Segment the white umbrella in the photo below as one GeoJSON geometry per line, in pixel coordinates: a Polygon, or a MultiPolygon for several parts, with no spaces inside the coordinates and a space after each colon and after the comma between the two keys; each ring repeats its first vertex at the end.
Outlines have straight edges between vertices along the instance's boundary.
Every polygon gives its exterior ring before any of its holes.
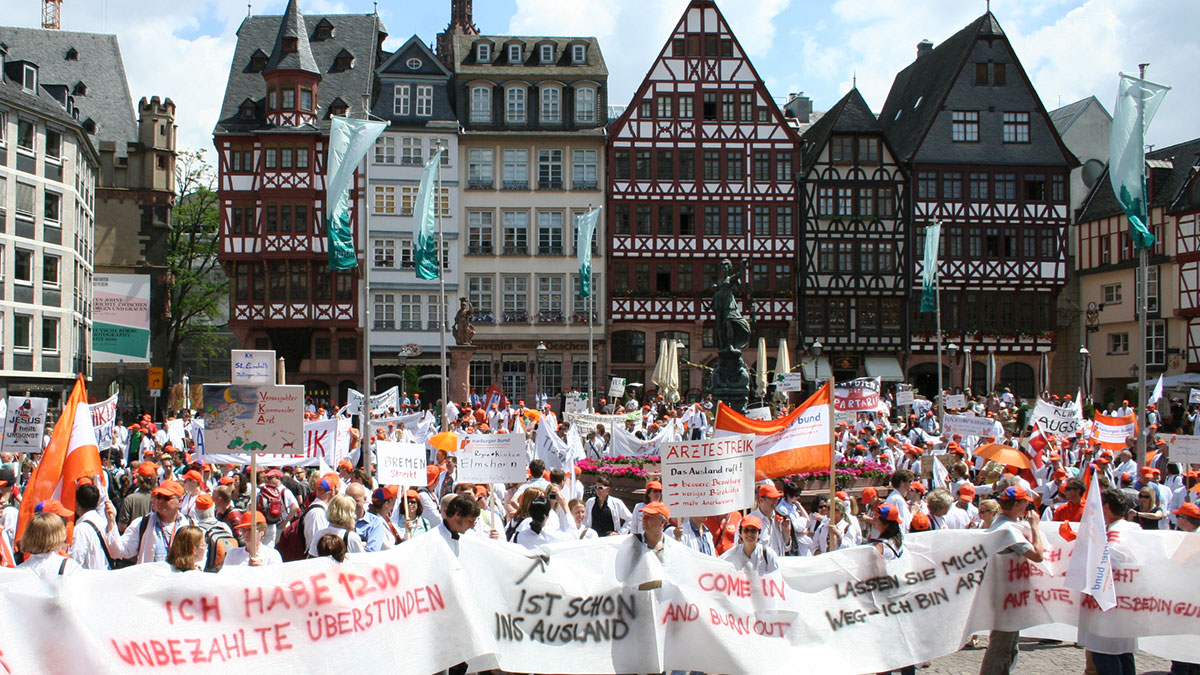
{"type": "Polygon", "coordinates": [[[654,370],[651,377],[651,382],[661,390],[666,386],[666,375],[665,370],[669,359],[668,348],[668,341],[665,339],[661,339],[658,346],[657,359],[654,370]]]}
{"type": "Polygon", "coordinates": [[[767,377],[767,351],[766,342],[764,337],[760,337],[758,341],[758,352],[756,366],[756,378],[757,392],[759,397],[765,397],[768,382],[767,377]]]}
{"type": "Polygon", "coordinates": [[[667,347],[669,356],[669,361],[666,367],[666,382],[664,396],[669,403],[674,403],[680,400],[680,395],[679,389],[680,379],[678,353],[678,346],[675,340],[670,340],[667,347]]]}
{"type": "MultiPolygon", "coordinates": [[[[778,345],[775,373],[775,378],[776,382],[780,381],[784,375],[791,371],[789,350],[786,339],[781,338],[778,345]]],[[[781,398],[786,398],[786,393],[780,394],[781,398]]]]}

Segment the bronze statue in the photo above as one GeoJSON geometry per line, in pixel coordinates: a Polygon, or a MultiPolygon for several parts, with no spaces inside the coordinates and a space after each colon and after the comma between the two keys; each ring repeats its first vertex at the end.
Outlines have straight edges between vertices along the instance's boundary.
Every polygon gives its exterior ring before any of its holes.
{"type": "Polygon", "coordinates": [[[734,350],[740,351],[748,345],[752,329],[746,318],[742,316],[737,296],[741,289],[741,281],[745,268],[744,262],[735,268],[729,259],[721,261],[721,272],[715,286],[716,292],[711,301],[711,307],[715,315],[715,340],[719,351],[734,350]]]}
{"type": "Polygon", "coordinates": [[[458,345],[470,345],[476,331],[471,322],[472,318],[472,306],[467,298],[463,297],[460,300],[460,307],[455,317],[453,331],[453,337],[458,345]]]}

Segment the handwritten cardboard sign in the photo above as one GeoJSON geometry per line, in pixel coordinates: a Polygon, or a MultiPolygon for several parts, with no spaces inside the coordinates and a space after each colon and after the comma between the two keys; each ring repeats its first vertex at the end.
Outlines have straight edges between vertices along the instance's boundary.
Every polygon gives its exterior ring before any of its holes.
{"type": "Polygon", "coordinates": [[[422,486],[426,485],[426,452],[423,444],[386,441],[377,441],[375,447],[378,482],[383,485],[422,486]]]}
{"type": "Polygon", "coordinates": [[[303,451],[304,389],[302,385],[270,385],[204,384],[203,389],[205,452],[213,454],[265,453],[297,453],[303,451]]]}
{"type": "Polygon", "coordinates": [[[263,384],[268,385],[276,383],[276,369],[277,363],[276,352],[264,350],[233,350],[231,354],[231,382],[237,384],[263,384]]]}
{"type": "Polygon", "coordinates": [[[4,419],[3,442],[3,449],[7,452],[32,453],[41,453],[43,449],[42,443],[45,430],[47,403],[47,398],[19,396],[9,396],[7,402],[7,412],[4,419]]]}
{"type": "Polygon", "coordinates": [[[525,481],[528,461],[525,446],[525,438],[518,434],[474,434],[469,436],[464,446],[457,454],[457,481],[467,483],[519,483],[525,481]]]}
{"type": "Polygon", "coordinates": [[[735,434],[714,439],[666,443],[661,454],[664,492],[663,499],[670,509],[672,517],[724,515],[732,511],[752,507],[754,502],[755,455],[755,436],[751,434],[735,434]]]}

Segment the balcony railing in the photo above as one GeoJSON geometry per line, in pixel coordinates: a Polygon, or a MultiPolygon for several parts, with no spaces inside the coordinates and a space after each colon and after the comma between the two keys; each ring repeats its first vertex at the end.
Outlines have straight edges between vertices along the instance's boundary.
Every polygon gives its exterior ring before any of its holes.
{"type": "Polygon", "coordinates": [[[572,190],[598,190],[598,185],[597,181],[581,181],[577,180],[572,182],[572,190]]]}
{"type": "Polygon", "coordinates": [[[528,256],[528,248],[525,246],[505,246],[502,250],[502,255],[507,256],[528,256]]]}
{"type": "Polygon", "coordinates": [[[375,330],[395,330],[395,324],[394,320],[382,320],[376,319],[373,325],[375,330]]]}
{"type": "Polygon", "coordinates": [[[502,316],[504,323],[529,323],[529,316],[527,311],[516,311],[514,312],[504,312],[502,316]]]}
{"type": "Polygon", "coordinates": [[[413,156],[402,156],[399,163],[403,166],[424,166],[424,161],[421,157],[413,156]]]}
{"type": "Polygon", "coordinates": [[[538,180],[538,190],[551,190],[560,191],[564,189],[563,182],[562,180],[538,180]]]}
{"type": "Polygon", "coordinates": [[[476,245],[467,247],[467,255],[494,255],[495,250],[493,246],[489,245],[476,245]]]}
{"type": "Polygon", "coordinates": [[[502,184],[502,190],[529,190],[529,185],[528,181],[518,180],[505,180],[502,184]]]}
{"type": "Polygon", "coordinates": [[[548,256],[559,256],[563,255],[563,247],[560,245],[540,245],[538,248],[538,254],[548,256]]]}
{"type": "Polygon", "coordinates": [[[400,328],[403,330],[420,330],[421,326],[421,322],[418,320],[402,320],[400,323],[400,328]]]}
{"type": "Polygon", "coordinates": [[[489,179],[469,179],[467,185],[467,189],[474,190],[491,190],[494,186],[493,180],[489,179]]]}

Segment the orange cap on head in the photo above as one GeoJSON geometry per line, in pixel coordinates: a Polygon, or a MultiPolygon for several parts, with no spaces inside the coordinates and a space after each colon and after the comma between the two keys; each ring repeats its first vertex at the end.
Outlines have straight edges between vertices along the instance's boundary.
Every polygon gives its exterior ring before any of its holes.
{"type": "Polygon", "coordinates": [[[762,523],[760,517],[753,515],[748,515],[741,519],[740,526],[742,528],[752,528],[761,531],[762,529],[762,523]]]}
{"type": "Polygon", "coordinates": [[[783,493],[773,484],[759,486],[757,494],[759,498],[783,498],[783,493]]]}
{"type": "Polygon", "coordinates": [[[51,513],[66,518],[71,518],[75,515],[71,510],[67,509],[59,500],[53,499],[45,500],[37,504],[35,508],[35,513],[51,513]]]}
{"type": "Polygon", "coordinates": [[[1200,518],[1200,508],[1194,503],[1186,502],[1181,505],[1179,509],[1172,511],[1173,515],[1186,516],[1192,518],[1200,518]]]}
{"type": "Polygon", "coordinates": [[[911,532],[926,531],[931,529],[931,525],[929,517],[924,512],[917,512],[912,515],[910,521],[909,528],[911,532]]]}
{"type": "Polygon", "coordinates": [[[663,487],[661,482],[657,480],[652,481],[648,482],[645,489],[647,490],[655,490],[662,491],[663,487]]]}
{"type": "Polygon", "coordinates": [[[195,504],[198,510],[206,510],[214,508],[214,504],[212,496],[206,493],[203,493],[197,497],[195,504]]]}
{"type": "Polygon", "coordinates": [[[432,486],[442,472],[442,468],[437,465],[427,465],[426,473],[427,475],[427,486],[432,486]]]}
{"type": "Polygon", "coordinates": [[[659,515],[666,519],[670,519],[670,511],[666,504],[659,502],[653,502],[643,507],[643,514],[648,515],[659,515]]]}
{"type": "Polygon", "coordinates": [[[966,483],[960,487],[957,493],[961,496],[964,496],[968,498],[972,498],[976,495],[975,487],[970,483],[966,483]]]}
{"type": "Polygon", "coordinates": [[[418,491],[414,489],[408,489],[405,493],[405,499],[419,499],[420,495],[418,491]]]}
{"type": "Polygon", "coordinates": [[[335,473],[326,473],[319,478],[316,487],[316,491],[321,492],[332,492],[337,490],[340,484],[339,476],[335,473]]]}
{"type": "Polygon", "coordinates": [[[188,471],[183,474],[183,480],[191,480],[199,483],[203,482],[203,478],[202,474],[198,471],[193,469],[188,471]]]}
{"type": "Polygon", "coordinates": [[[177,482],[170,479],[159,484],[152,492],[152,497],[182,497],[185,493],[183,486],[177,482]]]}
{"type": "Polygon", "coordinates": [[[243,513],[241,517],[240,522],[236,525],[236,529],[242,529],[249,528],[252,524],[257,525],[259,524],[266,525],[267,521],[263,513],[256,510],[243,513]]]}
{"type": "Polygon", "coordinates": [[[861,496],[861,500],[865,503],[875,499],[878,495],[878,491],[873,487],[867,487],[863,489],[861,496]]]}

